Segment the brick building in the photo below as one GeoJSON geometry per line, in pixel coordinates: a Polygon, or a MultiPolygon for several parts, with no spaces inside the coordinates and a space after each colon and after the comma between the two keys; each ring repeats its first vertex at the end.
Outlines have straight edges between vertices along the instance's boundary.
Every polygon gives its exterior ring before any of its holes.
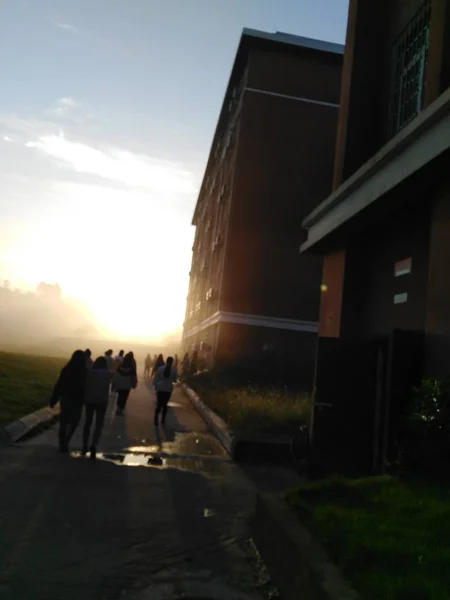
{"type": "Polygon", "coordinates": [[[343,425],[338,434],[348,440],[345,456],[334,453],[334,459],[346,462],[363,439],[370,440],[371,446],[362,460],[373,469],[386,461],[399,419],[411,396],[411,387],[423,376],[448,376],[450,370],[450,0],[350,0],[334,173],[334,191],[303,221],[309,237],[302,245],[303,255],[324,256],[323,287],[320,315],[320,333],[317,366],[315,424],[313,428],[328,448],[339,443],[330,426],[343,425]]]}
{"type": "Polygon", "coordinates": [[[272,358],[289,359],[311,380],[317,334],[321,270],[321,258],[298,255],[298,222],[331,191],[343,51],[343,46],[280,33],[272,34],[244,29],[230,77],[193,218],[196,231],[183,338],[183,349],[190,352],[197,348],[210,366],[271,353],[272,358]]]}

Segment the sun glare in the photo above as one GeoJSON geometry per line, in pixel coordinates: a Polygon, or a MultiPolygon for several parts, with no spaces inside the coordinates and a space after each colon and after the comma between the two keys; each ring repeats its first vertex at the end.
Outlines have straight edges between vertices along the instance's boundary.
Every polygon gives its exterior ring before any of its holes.
{"type": "Polygon", "coordinates": [[[63,193],[64,202],[60,201],[50,221],[47,214],[35,223],[32,229],[24,230],[9,247],[5,256],[9,271],[22,281],[36,284],[40,281],[58,282],[66,295],[74,297],[84,302],[95,319],[95,324],[103,333],[131,338],[157,338],[180,327],[183,321],[193,232],[185,216],[179,216],[175,207],[161,206],[142,192],[126,192],[101,187],[68,184],[54,190],[60,199],[63,193]]]}

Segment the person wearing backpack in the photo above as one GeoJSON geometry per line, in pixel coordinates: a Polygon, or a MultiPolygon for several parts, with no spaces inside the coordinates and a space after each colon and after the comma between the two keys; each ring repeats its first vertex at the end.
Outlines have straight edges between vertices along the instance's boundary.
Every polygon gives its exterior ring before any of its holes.
{"type": "Polygon", "coordinates": [[[154,378],[154,382],[157,398],[154,420],[154,424],[157,428],[159,424],[159,415],[162,411],[162,418],[161,423],[164,424],[166,419],[168,408],[168,404],[173,391],[174,384],[178,377],[177,370],[174,365],[174,361],[173,357],[168,357],[165,365],[160,367],[156,372],[154,378]]]}

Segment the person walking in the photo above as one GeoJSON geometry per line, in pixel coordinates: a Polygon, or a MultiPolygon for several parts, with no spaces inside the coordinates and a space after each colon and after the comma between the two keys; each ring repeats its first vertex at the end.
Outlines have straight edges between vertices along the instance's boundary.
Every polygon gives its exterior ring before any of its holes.
{"type": "Polygon", "coordinates": [[[192,354],[189,367],[189,374],[191,375],[195,375],[197,371],[198,363],[198,352],[196,349],[192,354]]]}
{"type": "Polygon", "coordinates": [[[91,370],[93,366],[94,363],[91,357],[92,355],[92,353],[90,349],[86,349],[85,351],[86,359],[86,365],[88,370],[91,370]]]}
{"type": "Polygon", "coordinates": [[[154,376],[158,370],[160,368],[165,365],[164,359],[162,354],[159,354],[155,361],[154,362],[152,370],[152,376],[154,376]]]}
{"type": "Polygon", "coordinates": [[[120,350],[118,355],[114,358],[113,367],[114,373],[118,368],[123,362],[124,356],[124,350],[120,350]]]}
{"type": "Polygon", "coordinates": [[[107,367],[111,375],[112,374],[113,374],[114,361],[113,356],[113,351],[114,350],[110,349],[109,350],[105,352],[105,358],[107,362],[107,367]]]}
{"type": "Polygon", "coordinates": [[[147,354],[145,361],[145,365],[144,376],[149,378],[151,370],[152,366],[152,360],[150,354],[147,354]]]}
{"type": "Polygon", "coordinates": [[[178,372],[179,362],[178,354],[175,354],[174,357],[174,362],[173,364],[175,368],[178,372]]]}
{"type": "Polygon", "coordinates": [[[158,369],[155,374],[154,380],[157,397],[156,407],[154,417],[154,424],[157,428],[159,424],[159,415],[162,410],[162,418],[161,423],[164,424],[166,419],[168,408],[168,404],[173,391],[173,386],[177,379],[177,371],[174,365],[174,361],[173,357],[168,357],[166,364],[158,369]]]}
{"type": "Polygon", "coordinates": [[[85,457],[90,448],[90,458],[95,461],[96,455],[96,449],[102,432],[106,411],[108,406],[110,379],[110,375],[105,357],[98,357],[95,361],[92,370],[88,373],[84,398],[85,410],[85,420],[83,432],[83,444],[82,453],[85,457]],[[94,418],[95,415],[95,423],[94,432],[91,445],[89,446],[90,431],[94,418]]]}
{"type": "Polygon", "coordinates": [[[113,379],[113,388],[116,390],[118,395],[116,415],[122,416],[131,390],[136,388],[138,383],[135,362],[132,354],[128,353],[124,358],[123,362],[116,372],[113,379]]]}
{"type": "Polygon", "coordinates": [[[190,353],[186,352],[183,358],[182,363],[182,370],[183,376],[185,376],[189,374],[190,360],[189,354],[190,353]]]}
{"type": "Polygon", "coordinates": [[[62,370],[53,390],[50,402],[52,408],[60,401],[59,446],[60,452],[67,453],[70,441],[79,423],[81,417],[87,377],[88,372],[86,364],[86,354],[81,350],[76,350],[69,361],[62,370]]]}

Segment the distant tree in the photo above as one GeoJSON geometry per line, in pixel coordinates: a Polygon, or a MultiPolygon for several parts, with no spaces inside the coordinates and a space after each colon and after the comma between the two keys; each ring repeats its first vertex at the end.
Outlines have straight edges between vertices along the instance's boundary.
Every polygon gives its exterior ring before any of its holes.
{"type": "Polygon", "coordinates": [[[37,293],[45,299],[49,300],[58,301],[61,299],[62,292],[61,287],[57,284],[48,284],[42,281],[37,287],[37,293]]]}

